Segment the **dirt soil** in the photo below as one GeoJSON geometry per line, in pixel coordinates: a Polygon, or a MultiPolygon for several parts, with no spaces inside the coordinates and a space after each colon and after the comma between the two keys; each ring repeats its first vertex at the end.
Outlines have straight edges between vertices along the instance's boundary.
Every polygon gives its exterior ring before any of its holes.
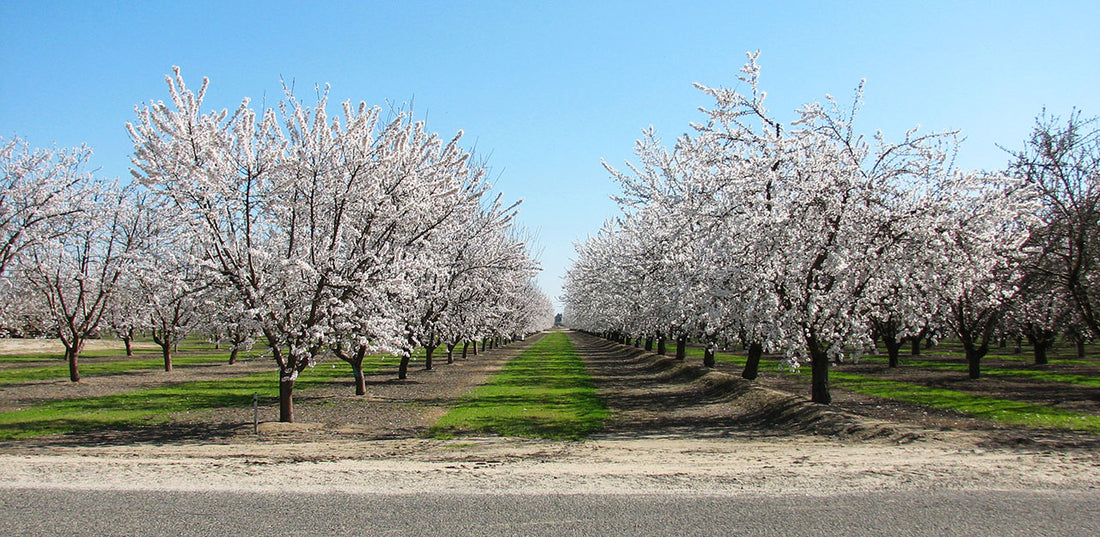
{"type": "MultiPolygon", "coordinates": [[[[1000,490],[1098,490],[1100,486],[1100,437],[996,427],[964,418],[925,417],[921,411],[855,413],[841,402],[830,409],[810,404],[804,398],[745,381],[728,372],[708,370],[580,334],[570,333],[612,414],[602,432],[580,443],[493,437],[425,438],[422,433],[451,405],[537,339],[538,336],[447,365],[438,359],[436,369],[414,371],[408,381],[396,381],[392,370],[368,378],[368,396],[355,398],[350,380],[296,394],[297,424],[275,423],[277,408],[262,408],[258,435],[253,430],[251,408],[179,414],[171,424],[117,431],[61,435],[0,444],[0,487],[45,487],[99,489],[310,491],[397,493],[445,491],[477,493],[574,493],[797,494],[822,495],[871,490],[995,489],[1000,490]]],[[[0,389],[0,408],[58,389],[53,380],[0,389]]],[[[161,372],[102,377],[103,385],[122,392],[129,383],[167,382],[161,372]]],[[[192,380],[234,369],[225,367],[187,368],[192,380]]]]}

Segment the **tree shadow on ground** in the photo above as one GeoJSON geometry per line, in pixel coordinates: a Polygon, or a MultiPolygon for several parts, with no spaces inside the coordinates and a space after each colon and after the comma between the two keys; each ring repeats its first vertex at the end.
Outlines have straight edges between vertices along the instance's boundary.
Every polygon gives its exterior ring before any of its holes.
{"type": "Polygon", "coordinates": [[[199,442],[214,443],[227,440],[237,435],[246,424],[238,423],[175,423],[160,425],[126,426],[100,430],[87,430],[58,435],[52,435],[17,441],[8,441],[0,443],[0,452],[15,448],[22,450],[37,447],[113,447],[142,444],[149,445],[162,445],[199,442]]]}
{"type": "MultiPolygon", "coordinates": [[[[839,408],[814,404],[802,397],[766,388],[729,373],[720,372],[580,333],[571,333],[574,346],[587,360],[587,366],[611,415],[596,437],[772,438],[799,435],[815,435],[855,441],[875,439],[905,442],[938,432],[912,424],[866,417],[839,408]]],[[[980,446],[1024,449],[1100,449],[1100,437],[1083,433],[1026,429],[996,426],[981,430],[967,429],[978,434],[980,446]]]]}

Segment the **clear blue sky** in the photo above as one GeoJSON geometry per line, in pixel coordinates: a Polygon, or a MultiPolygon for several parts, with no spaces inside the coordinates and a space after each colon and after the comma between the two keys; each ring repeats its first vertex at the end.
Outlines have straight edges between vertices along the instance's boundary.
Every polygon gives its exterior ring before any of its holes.
{"type": "Polygon", "coordinates": [[[926,130],[961,130],[966,138],[958,165],[995,171],[1008,161],[996,143],[1019,148],[1042,107],[1063,116],[1076,106],[1089,115],[1100,115],[1100,1],[973,2],[688,2],[381,1],[371,2],[81,2],[3,0],[0,4],[0,137],[19,136],[40,147],[88,144],[95,150],[93,165],[106,177],[128,177],[130,143],[124,128],[136,104],[169,98],[163,78],[177,64],[193,87],[209,76],[208,105],[234,107],[243,98],[278,100],[281,77],[294,82],[300,96],[311,97],[315,83],[331,83],[331,100],[411,103],[432,129],[448,137],[462,128],[468,145],[487,158],[498,188],[510,199],[524,198],[520,221],[536,235],[544,291],[556,297],[575,242],[596,231],[617,209],[608,198],[616,188],[602,167],[601,158],[617,165],[630,158],[640,130],[652,124],[668,142],[685,131],[708,101],[691,83],[733,86],[747,50],[761,50],[762,80],[774,112],[789,119],[794,108],[830,93],[845,100],[862,77],[868,79],[860,127],[896,138],[918,123],[926,130]]]}

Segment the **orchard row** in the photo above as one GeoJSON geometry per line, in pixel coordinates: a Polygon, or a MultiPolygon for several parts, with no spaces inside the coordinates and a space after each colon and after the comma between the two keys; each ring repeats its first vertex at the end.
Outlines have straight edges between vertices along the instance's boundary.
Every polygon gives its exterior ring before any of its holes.
{"type": "Polygon", "coordinates": [[[532,281],[539,269],[514,221],[518,204],[506,205],[490,190],[485,167],[460,145],[461,134],[446,141],[404,112],[344,103],[342,113],[330,118],[325,94],[312,106],[305,105],[288,90],[278,108],[254,109],[246,98],[233,112],[203,110],[207,80],[197,92],[188,89],[177,69],[167,80],[171,100],[137,107],[137,119],[127,127],[134,144],[132,181],[125,185],[103,181],[83,171],[90,150],[31,150],[15,139],[0,147],[3,182],[0,186],[0,276],[4,281],[0,318],[7,331],[60,337],[66,348],[72,381],[79,380],[78,358],[86,339],[109,329],[128,341],[138,332],[149,333],[163,349],[166,369],[171,369],[170,347],[192,332],[217,333],[241,350],[261,338],[280,370],[281,420],[293,420],[292,390],[299,373],[325,356],[335,356],[352,364],[362,394],[362,359],[371,354],[392,353],[402,357],[402,377],[414,349],[518,337],[553,323],[552,305],[532,281]]]}
{"type": "Polygon", "coordinates": [[[884,342],[895,365],[902,340],[957,336],[965,349],[970,378],[980,377],[980,362],[994,338],[1025,336],[1035,347],[1039,362],[1059,335],[1082,342],[1100,334],[1100,141],[1096,120],[1083,119],[1077,111],[1065,121],[1042,114],[1023,150],[1011,154],[1007,168],[998,174],[954,169],[957,133],[920,133],[915,128],[898,141],[863,136],[854,124],[862,92],[862,85],[849,108],[835,102],[805,104],[788,124],[775,119],[765,106],[756,54],[750,54],[738,84],[744,91],[698,86],[715,104],[704,111],[708,119],[666,148],[651,130],[637,144],[637,162],[624,171],[607,166],[621,186],[621,215],[577,248],[577,259],[565,278],[566,325],[618,337],[702,342],[711,358],[718,342],[739,341],[750,351],[746,376],[751,378],[763,352],[785,353],[792,368],[808,361],[812,371],[812,401],[829,404],[829,364],[884,342]]]}

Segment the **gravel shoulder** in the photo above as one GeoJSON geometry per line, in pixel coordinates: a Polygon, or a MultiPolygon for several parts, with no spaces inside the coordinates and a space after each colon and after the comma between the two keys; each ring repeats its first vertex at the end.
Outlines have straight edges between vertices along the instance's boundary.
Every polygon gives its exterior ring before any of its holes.
{"type": "Polygon", "coordinates": [[[765,494],[826,495],[873,490],[1067,490],[1100,494],[1100,454],[1094,437],[1038,433],[1027,442],[1012,441],[1027,432],[943,429],[875,419],[811,405],[800,398],[748,383],[722,372],[709,372],[572,332],[570,338],[583,356],[612,414],[604,431],[581,443],[493,437],[425,438],[421,434],[450,406],[538,338],[516,343],[428,371],[413,371],[409,381],[397,382],[390,371],[368,378],[368,397],[353,397],[350,381],[301,392],[295,400],[299,424],[262,423],[259,435],[252,432],[251,411],[239,409],[177,417],[174,423],[157,429],[63,435],[0,445],[0,487],[117,490],[181,490],[334,491],[393,494],[431,492],[554,494],[599,493],[765,494]]]}

